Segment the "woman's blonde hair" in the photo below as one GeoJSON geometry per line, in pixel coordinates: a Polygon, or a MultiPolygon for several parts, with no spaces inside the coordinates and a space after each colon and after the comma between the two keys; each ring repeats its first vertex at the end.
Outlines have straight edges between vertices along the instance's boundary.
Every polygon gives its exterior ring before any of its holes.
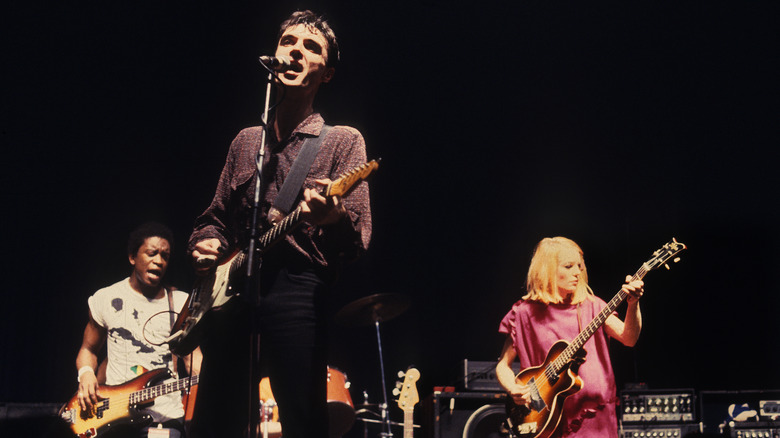
{"type": "Polygon", "coordinates": [[[537,244],[529,267],[526,285],[527,293],[522,300],[538,301],[546,304],[563,303],[564,299],[558,294],[557,273],[559,262],[559,255],[563,249],[574,249],[579,253],[582,265],[578,285],[572,297],[571,304],[579,303],[585,300],[593,293],[588,284],[587,270],[584,262],[583,251],[573,240],[561,236],[550,238],[544,238],[537,244]]]}

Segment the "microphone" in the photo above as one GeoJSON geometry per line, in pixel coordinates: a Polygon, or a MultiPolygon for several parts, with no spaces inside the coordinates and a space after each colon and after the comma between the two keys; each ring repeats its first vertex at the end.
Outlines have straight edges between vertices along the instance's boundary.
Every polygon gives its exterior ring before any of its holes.
{"type": "Polygon", "coordinates": [[[267,67],[279,72],[285,71],[291,69],[291,65],[292,59],[288,56],[260,56],[259,61],[267,67]]]}

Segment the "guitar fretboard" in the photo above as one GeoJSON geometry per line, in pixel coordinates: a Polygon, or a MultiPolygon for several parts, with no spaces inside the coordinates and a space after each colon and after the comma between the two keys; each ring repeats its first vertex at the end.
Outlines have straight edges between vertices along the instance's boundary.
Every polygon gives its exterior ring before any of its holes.
{"type": "Polygon", "coordinates": [[[258,239],[259,243],[258,250],[262,252],[294,228],[300,224],[301,207],[298,207],[278,223],[265,233],[258,239]]]}
{"type": "Polygon", "coordinates": [[[199,375],[185,378],[175,381],[136,391],[130,394],[129,401],[132,404],[140,404],[164,395],[169,393],[188,389],[192,386],[198,384],[199,380],[199,375]]]}
{"type": "MultiPolygon", "coordinates": [[[[550,381],[554,381],[560,373],[568,364],[574,355],[601,326],[606,320],[626,298],[629,295],[621,289],[607,304],[605,308],[591,321],[585,329],[581,331],[578,335],[561,353],[556,359],[549,364],[544,373],[550,381]]],[[[633,281],[642,279],[650,270],[645,263],[641,267],[630,280],[633,281]]]]}

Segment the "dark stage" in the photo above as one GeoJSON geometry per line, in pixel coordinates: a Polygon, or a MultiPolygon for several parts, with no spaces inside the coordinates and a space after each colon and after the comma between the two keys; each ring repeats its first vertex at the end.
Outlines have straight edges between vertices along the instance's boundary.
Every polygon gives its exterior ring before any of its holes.
{"type": "MultiPolygon", "coordinates": [[[[4,271],[4,307],[0,325],[0,403],[63,403],[76,391],[75,359],[87,318],[86,299],[96,290],[129,275],[125,240],[132,227],[151,219],[171,225],[177,241],[168,281],[182,290],[191,287],[194,276],[183,250],[194,220],[210,203],[231,140],[239,130],[259,122],[266,78],[255,60],[273,51],[278,23],[297,7],[326,12],[341,42],[342,58],[333,82],[321,91],[317,106],[329,123],[355,125],[365,136],[369,158],[383,158],[370,183],[375,232],[368,255],[346,269],[330,304],[333,314],[353,300],[379,293],[400,293],[412,300],[409,309],[381,326],[388,386],[396,382],[395,372],[413,365],[421,372],[418,388],[422,400],[437,386],[459,386],[458,367],[461,360],[495,361],[504,340],[497,332],[499,321],[520,296],[534,244],[544,236],[564,235],[582,245],[593,290],[608,301],[652,253],[673,237],[689,246],[673,269],[649,273],[642,305],[644,328],[636,348],[611,345],[618,387],[643,382],[650,388],[691,388],[697,391],[778,390],[778,341],[778,171],[778,4],[774,2],[595,3],[521,2],[417,2],[299,1],[279,5],[141,1],[86,4],[63,2],[5,4],[2,18],[4,72],[2,108],[4,271]]],[[[348,375],[355,404],[382,399],[374,327],[344,327],[332,322],[330,364],[348,375]]],[[[402,422],[402,411],[390,400],[391,419],[402,422]]],[[[350,434],[363,436],[359,424],[350,434]]]]}

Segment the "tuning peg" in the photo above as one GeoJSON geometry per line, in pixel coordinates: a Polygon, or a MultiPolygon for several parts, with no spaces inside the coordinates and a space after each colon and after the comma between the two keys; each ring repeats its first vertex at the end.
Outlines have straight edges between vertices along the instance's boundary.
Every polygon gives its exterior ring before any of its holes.
{"type": "Polygon", "coordinates": [[[663,266],[668,270],[670,270],[670,268],[668,264],[664,264],[663,266]]]}
{"type": "Polygon", "coordinates": [[[401,392],[399,388],[397,387],[392,390],[392,394],[396,396],[399,396],[401,392]]]}
{"type": "Polygon", "coordinates": [[[676,263],[680,261],[680,257],[677,257],[673,259],[673,262],[676,263]]]}
{"type": "Polygon", "coordinates": [[[397,375],[399,378],[403,378],[405,376],[405,372],[401,370],[399,371],[398,371],[397,375]]]}

